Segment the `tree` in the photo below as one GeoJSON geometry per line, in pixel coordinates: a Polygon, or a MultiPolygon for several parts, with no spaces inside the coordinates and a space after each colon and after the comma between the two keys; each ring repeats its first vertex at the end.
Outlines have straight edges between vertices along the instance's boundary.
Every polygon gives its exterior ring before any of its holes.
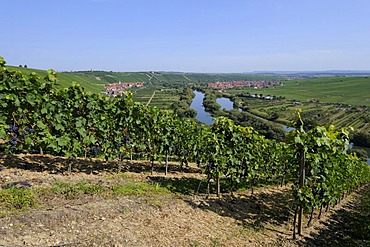
{"type": "Polygon", "coordinates": [[[370,147],[370,133],[365,131],[359,131],[355,133],[354,133],[351,139],[352,142],[357,146],[366,147],[370,147]]]}

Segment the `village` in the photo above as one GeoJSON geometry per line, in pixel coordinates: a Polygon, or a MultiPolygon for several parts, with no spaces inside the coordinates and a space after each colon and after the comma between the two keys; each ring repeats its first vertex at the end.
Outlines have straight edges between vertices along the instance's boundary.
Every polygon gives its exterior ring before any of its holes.
{"type": "Polygon", "coordinates": [[[119,83],[114,83],[106,85],[103,91],[103,93],[110,95],[108,96],[114,96],[114,97],[124,94],[122,93],[128,89],[135,87],[136,88],[137,88],[145,86],[143,82],[129,82],[125,83],[117,82],[119,83]]]}

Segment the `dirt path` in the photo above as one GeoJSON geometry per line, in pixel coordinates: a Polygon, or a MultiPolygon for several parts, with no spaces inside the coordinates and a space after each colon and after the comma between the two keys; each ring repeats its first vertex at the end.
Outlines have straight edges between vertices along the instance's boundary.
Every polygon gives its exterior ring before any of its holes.
{"type": "Polygon", "coordinates": [[[151,102],[156,93],[156,91],[153,91],[153,93],[151,97],[148,101],[146,105],[148,106],[151,102]]]}
{"type": "MultiPolygon", "coordinates": [[[[260,246],[264,243],[271,242],[270,238],[266,239],[266,232],[262,230],[256,231],[253,222],[257,219],[259,214],[252,210],[253,204],[249,205],[253,214],[249,216],[240,212],[234,215],[238,211],[249,204],[248,200],[233,201],[227,197],[222,202],[215,199],[206,200],[202,197],[197,197],[169,194],[165,195],[138,196],[134,195],[109,198],[82,195],[70,200],[54,196],[43,198],[40,206],[22,213],[0,218],[0,245],[5,246],[228,246],[260,246]]],[[[28,176],[33,178],[27,181],[34,181],[37,175],[43,185],[54,179],[45,174],[33,174],[28,172],[11,169],[1,171],[9,178],[28,176]]],[[[92,175],[91,180],[103,178],[92,175]]],[[[76,179],[76,177],[68,176],[67,179],[76,179]]]]}

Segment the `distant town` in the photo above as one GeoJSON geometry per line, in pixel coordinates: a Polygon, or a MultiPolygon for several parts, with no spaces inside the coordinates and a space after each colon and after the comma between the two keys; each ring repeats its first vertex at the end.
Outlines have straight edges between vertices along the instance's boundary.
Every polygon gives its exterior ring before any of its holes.
{"type": "Polygon", "coordinates": [[[265,88],[271,86],[280,86],[282,82],[278,81],[271,81],[259,80],[257,81],[241,81],[221,82],[217,82],[209,83],[208,86],[209,87],[214,89],[221,90],[233,88],[247,87],[254,88],[265,88]]]}
{"type": "Polygon", "coordinates": [[[143,82],[133,82],[123,83],[119,82],[117,83],[116,83],[105,85],[105,89],[104,89],[103,93],[107,94],[110,96],[117,96],[122,95],[125,90],[126,92],[126,90],[134,87],[137,88],[145,86],[143,82]]]}
{"type": "MultiPolygon", "coordinates": [[[[233,88],[237,88],[248,87],[257,89],[260,88],[264,88],[272,86],[279,86],[282,84],[280,81],[276,81],[268,80],[269,81],[262,80],[258,80],[256,81],[234,81],[220,82],[216,82],[208,83],[208,87],[211,88],[218,90],[223,90],[233,88]]],[[[142,82],[125,82],[127,83],[117,82],[119,83],[114,83],[106,85],[103,91],[104,94],[107,94],[111,96],[119,96],[123,94],[123,92],[129,89],[134,87],[135,88],[144,87],[144,83],[142,82]]]]}

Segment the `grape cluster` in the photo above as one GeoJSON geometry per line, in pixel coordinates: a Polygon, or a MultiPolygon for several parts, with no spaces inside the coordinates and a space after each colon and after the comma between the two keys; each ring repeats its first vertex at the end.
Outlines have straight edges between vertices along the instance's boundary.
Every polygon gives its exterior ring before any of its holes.
{"type": "Polygon", "coordinates": [[[214,167],[214,163],[213,162],[209,162],[207,165],[208,169],[210,169],[210,170],[214,167]]]}
{"type": "Polygon", "coordinates": [[[319,198],[323,198],[326,191],[325,189],[320,189],[316,187],[315,187],[313,188],[312,189],[312,193],[314,196],[318,196],[319,198]]]}
{"type": "MultiPolygon", "coordinates": [[[[23,130],[18,124],[19,123],[12,123],[14,124],[10,124],[8,130],[8,135],[10,138],[9,142],[7,142],[11,145],[10,150],[13,151],[16,147],[19,142],[21,142],[22,141],[18,138],[23,138],[27,136],[28,134],[36,132],[35,131],[35,130],[29,127],[25,127],[23,130]]],[[[21,118],[25,118],[23,115],[21,118]]]]}
{"type": "Polygon", "coordinates": [[[13,124],[9,125],[9,130],[8,128],[9,134],[11,137],[11,138],[8,143],[11,145],[11,151],[13,151],[16,147],[18,143],[19,140],[18,137],[19,126],[16,124],[13,124]]]}
{"type": "Polygon", "coordinates": [[[98,152],[102,149],[101,148],[97,146],[93,146],[90,150],[94,156],[97,156],[98,152]]]}
{"type": "Polygon", "coordinates": [[[27,127],[25,128],[24,129],[21,133],[22,136],[24,137],[31,133],[34,133],[35,132],[34,129],[27,127]]]}
{"type": "Polygon", "coordinates": [[[14,124],[10,125],[9,126],[9,132],[14,133],[18,131],[19,129],[18,125],[14,124]]]}
{"type": "Polygon", "coordinates": [[[114,141],[114,143],[113,143],[115,148],[117,149],[121,148],[119,147],[121,146],[119,141],[114,141]]]}
{"type": "Polygon", "coordinates": [[[124,137],[124,141],[127,146],[131,145],[130,144],[130,136],[126,135],[124,137]]]}
{"type": "Polygon", "coordinates": [[[12,137],[10,141],[9,142],[12,146],[16,146],[17,145],[17,141],[20,140],[16,137],[12,137]]]}

